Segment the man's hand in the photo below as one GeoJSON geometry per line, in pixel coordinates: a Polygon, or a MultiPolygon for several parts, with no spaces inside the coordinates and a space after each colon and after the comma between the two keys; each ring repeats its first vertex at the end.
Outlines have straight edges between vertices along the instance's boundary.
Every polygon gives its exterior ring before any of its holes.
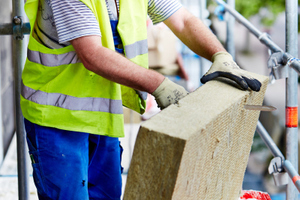
{"type": "Polygon", "coordinates": [[[159,108],[163,109],[167,107],[172,104],[176,103],[181,99],[189,93],[181,86],[171,81],[167,78],[164,79],[164,80],[152,94],[154,96],[159,108]]]}
{"type": "Polygon", "coordinates": [[[232,57],[229,53],[225,52],[218,52],[213,55],[212,60],[213,63],[211,67],[208,71],[201,79],[201,81],[203,84],[215,78],[219,77],[223,77],[228,78],[236,82],[241,88],[246,90],[246,89],[250,88],[254,91],[259,91],[261,86],[261,83],[257,80],[244,73],[244,71],[239,68],[237,64],[233,61],[232,57]]]}

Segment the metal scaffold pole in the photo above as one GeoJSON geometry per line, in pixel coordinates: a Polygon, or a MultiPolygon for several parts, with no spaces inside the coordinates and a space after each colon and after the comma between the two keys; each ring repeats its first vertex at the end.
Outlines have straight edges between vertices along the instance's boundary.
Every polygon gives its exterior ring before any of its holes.
{"type": "MultiPolygon", "coordinates": [[[[205,0],[201,0],[199,1],[200,9],[200,18],[204,23],[204,20],[209,16],[205,16],[205,12],[207,7],[207,1],[205,0]]],[[[200,77],[201,77],[207,72],[204,69],[205,63],[204,58],[200,58],[202,57],[198,58],[200,59],[200,77]]],[[[200,81],[200,85],[202,84],[200,81]]]]}
{"type": "MultiPolygon", "coordinates": [[[[298,169],[298,74],[294,69],[290,68],[288,70],[288,78],[286,78],[286,157],[291,163],[295,169],[298,169]]],[[[298,0],[286,0],[286,51],[293,56],[296,57],[298,56],[298,0]]],[[[293,200],[298,199],[298,192],[291,179],[287,186],[287,200],[293,200]]]]}
{"type": "Polygon", "coordinates": [[[14,35],[13,44],[13,60],[15,84],[15,94],[16,116],[16,123],[17,145],[17,149],[18,171],[18,192],[19,200],[29,200],[28,175],[26,159],[26,141],[22,115],[20,105],[21,80],[21,75],[22,71],[24,50],[23,49],[23,35],[22,30],[23,22],[22,18],[23,14],[24,2],[23,0],[13,0],[13,37],[14,35]]]}
{"type": "Polygon", "coordinates": [[[287,185],[286,194],[287,192],[286,198],[289,200],[293,200],[298,199],[298,195],[300,191],[300,176],[298,172],[298,74],[300,74],[300,59],[297,58],[298,52],[298,4],[297,0],[286,0],[286,52],[285,52],[271,40],[267,33],[262,33],[245,18],[233,8],[221,0],[214,0],[233,16],[264,44],[273,52],[268,61],[268,67],[271,68],[274,79],[286,78],[286,159],[283,155],[263,126],[259,121],[257,128],[258,133],[272,153],[275,158],[272,160],[268,169],[270,174],[274,176],[275,184],[279,186],[287,185]],[[290,178],[288,180],[287,174],[290,178]]]}
{"type": "MultiPolygon", "coordinates": [[[[228,16],[227,25],[227,32],[226,47],[227,51],[231,54],[234,60],[235,60],[235,50],[234,33],[235,19],[232,15],[228,16]]],[[[227,0],[227,4],[232,8],[235,9],[235,0],[227,0]]]]}

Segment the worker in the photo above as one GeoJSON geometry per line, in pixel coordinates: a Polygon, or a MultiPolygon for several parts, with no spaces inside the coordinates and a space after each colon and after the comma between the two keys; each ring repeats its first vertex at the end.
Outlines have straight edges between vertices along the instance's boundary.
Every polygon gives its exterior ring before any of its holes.
{"type": "Polygon", "coordinates": [[[260,90],[260,84],[257,80],[244,75],[217,39],[205,26],[202,22],[191,14],[176,0],[73,0],[27,0],[25,10],[30,22],[31,30],[26,61],[22,76],[21,106],[24,117],[30,156],[33,168],[33,176],[38,193],[39,199],[62,199],[66,200],[105,199],[120,199],[122,182],[121,175],[121,156],[122,150],[118,138],[124,136],[122,105],[141,113],[145,111],[145,92],[152,94],[162,109],[177,102],[187,94],[186,90],[158,73],[147,69],[147,31],[146,22],[148,14],[154,23],[164,22],[187,46],[200,56],[213,61],[212,67],[202,79],[203,83],[220,76],[226,77],[234,80],[244,89],[260,90]]]}

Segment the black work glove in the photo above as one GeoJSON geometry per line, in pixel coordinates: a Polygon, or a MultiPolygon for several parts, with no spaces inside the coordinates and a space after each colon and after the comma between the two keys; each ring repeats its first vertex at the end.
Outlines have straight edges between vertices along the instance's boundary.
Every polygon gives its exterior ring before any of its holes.
{"type": "Polygon", "coordinates": [[[212,65],[208,71],[201,79],[201,81],[203,84],[209,81],[218,77],[224,77],[232,80],[238,84],[241,88],[245,90],[249,88],[254,91],[259,91],[261,87],[261,83],[256,79],[253,78],[247,74],[241,69],[239,67],[233,60],[232,56],[229,53],[225,52],[218,52],[213,55],[212,60],[213,64],[212,65]]]}

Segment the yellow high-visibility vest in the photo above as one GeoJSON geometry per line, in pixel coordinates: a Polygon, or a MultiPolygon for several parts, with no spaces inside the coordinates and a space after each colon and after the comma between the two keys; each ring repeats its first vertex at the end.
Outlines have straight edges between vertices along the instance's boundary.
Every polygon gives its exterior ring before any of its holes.
{"type": "MultiPolygon", "coordinates": [[[[120,137],[124,136],[123,105],[140,113],[145,112],[145,100],[140,98],[139,92],[106,79],[86,69],[78,58],[76,53],[72,45],[58,49],[49,49],[41,44],[32,36],[32,32],[36,19],[39,1],[37,0],[27,0],[25,7],[26,13],[30,21],[31,31],[28,49],[28,53],[22,76],[21,107],[24,117],[33,123],[43,126],[59,128],[65,130],[84,132],[101,135],[105,135],[113,137],[120,137]]],[[[148,0],[138,0],[130,1],[120,0],[120,7],[119,22],[117,28],[121,38],[124,48],[126,57],[135,63],[146,68],[148,67],[147,29],[146,24],[148,5],[148,0]]],[[[113,37],[106,5],[105,0],[80,0],[84,3],[91,9],[99,23],[102,37],[101,40],[104,47],[114,50],[114,44],[113,37]]]]}

